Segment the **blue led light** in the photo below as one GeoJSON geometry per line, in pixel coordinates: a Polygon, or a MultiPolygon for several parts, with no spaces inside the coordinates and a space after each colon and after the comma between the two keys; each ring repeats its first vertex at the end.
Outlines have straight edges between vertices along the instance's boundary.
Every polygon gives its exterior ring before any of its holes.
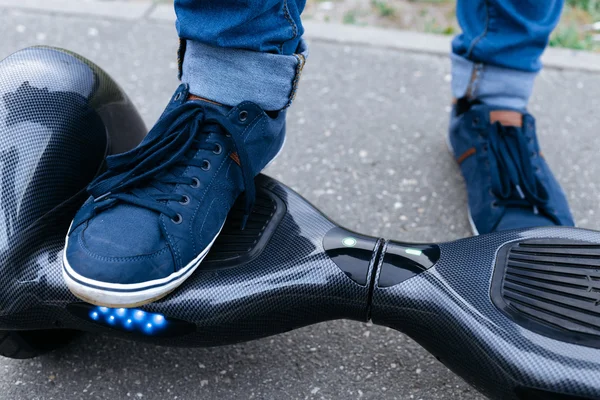
{"type": "Polygon", "coordinates": [[[157,326],[161,326],[164,324],[165,320],[164,316],[163,316],[159,314],[155,314],[152,318],[152,322],[157,326]]]}
{"type": "Polygon", "coordinates": [[[124,328],[130,331],[134,329],[134,324],[132,319],[130,318],[124,322],[124,328]]]}
{"type": "Polygon", "coordinates": [[[153,330],[153,327],[151,323],[147,323],[144,328],[144,331],[149,334],[151,334],[153,330]]]}
{"type": "Polygon", "coordinates": [[[156,314],[137,309],[95,307],[90,310],[89,315],[90,319],[102,324],[108,325],[114,328],[133,332],[137,332],[149,335],[155,334],[167,328],[169,321],[161,314],[156,314]]]}
{"type": "Polygon", "coordinates": [[[134,315],[134,319],[137,321],[143,321],[145,318],[146,314],[144,311],[138,310],[136,311],[135,311],[133,315],[134,315]]]}

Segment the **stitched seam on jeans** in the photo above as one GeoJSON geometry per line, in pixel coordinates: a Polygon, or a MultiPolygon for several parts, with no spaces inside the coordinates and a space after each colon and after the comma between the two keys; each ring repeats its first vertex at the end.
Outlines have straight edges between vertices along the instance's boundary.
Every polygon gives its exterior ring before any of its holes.
{"type": "Polygon", "coordinates": [[[296,68],[294,79],[292,83],[292,87],[289,96],[289,100],[287,104],[283,108],[283,109],[287,108],[291,105],[295,98],[297,93],[298,86],[305,62],[306,61],[304,55],[300,54],[294,54],[298,61],[296,68]]]}
{"type": "Polygon", "coordinates": [[[474,64],[471,76],[467,89],[465,96],[470,100],[476,99],[476,93],[480,79],[482,73],[484,68],[483,64],[474,64]]]}
{"type": "Polygon", "coordinates": [[[466,57],[470,57],[476,45],[487,35],[489,27],[490,20],[489,9],[490,5],[489,4],[489,0],[485,0],[486,12],[486,21],[484,30],[480,35],[475,38],[469,47],[466,57]]]}
{"type": "Polygon", "coordinates": [[[283,47],[285,43],[296,38],[298,33],[298,29],[289,12],[288,4],[287,0],[284,0],[284,7],[283,5],[284,16],[288,21],[292,29],[292,36],[290,39],[283,41],[280,45],[280,53],[284,54],[283,53],[283,47]]]}
{"type": "MultiPolygon", "coordinates": [[[[471,75],[470,81],[467,88],[466,97],[469,99],[474,99],[476,95],[477,86],[484,66],[480,63],[477,64],[475,64],[471,75]]],[[[470,45],[466,55],[467,58],[471,56],[474,50],[476,45],[486,36],[489,30],[490,18],[489,8],[490,10],[489,0],[485,0],[486,12],[486,21],[484,31],[472,41],[471,45],[470,45]]]]}

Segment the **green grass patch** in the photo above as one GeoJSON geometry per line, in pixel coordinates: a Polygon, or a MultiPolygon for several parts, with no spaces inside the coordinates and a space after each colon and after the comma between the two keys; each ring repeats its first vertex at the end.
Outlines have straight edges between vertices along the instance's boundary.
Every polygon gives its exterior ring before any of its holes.
{"type": "Polygon", "coordinates": [[[358,12],[355,10],[349,10],[344,14],[343,19],[343,21],[341,21],[345,24],[356,25],[358,24],[358,12]]]}
{"type": "Polygon", "coordinates": [[[392,17],[396,14],[395,13],[396,10],[385,1],[381,0],[372,0],[371,3],[373,7],[376,11],[378,15],[385,18],[386,17],[392,17]]]}
{"type": "Polygon", "coordinates": [[[582,10],[588,13],[595,19],[600,17],[600,0],[567,0],[566,5],[574,8],[582,10]]]}

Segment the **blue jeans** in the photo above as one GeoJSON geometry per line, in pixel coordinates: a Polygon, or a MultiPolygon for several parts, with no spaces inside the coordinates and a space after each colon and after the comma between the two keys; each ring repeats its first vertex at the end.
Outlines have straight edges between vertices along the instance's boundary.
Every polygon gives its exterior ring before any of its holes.
{"type": "Polygon", "coordinates": [[[177,27],[181,42],[179,57],[181,80],[190,85],[190,93],[227,105],[236,105],[244,101],[253,101],[266,110],[280,110],[290,105],[295,95],[298,83],[308,52],[306,44],[302,38],[303,30],[300,15],[307,0],[176,0],[177,27]]]}
{"type": "MultiPolygon", "coordinates": [[[[302,38],[303,30],[300,16],[307,0],[175,0],[178,33],[183,42],[180,51],[180,72],[182,81],[190,84],[191,93],[225,104],[234,105],[245,100],[254,101],[266,110],[278,110],[289,106],[295,94],[299,78],[308,53],[306,45],[302,38]]],[[[458,0],[457,16],[463,32],[454,39],[452,49],[452,90],[455,97],[471,96],[492,104],[515,109],[525,108],[537,73],[541,67],[540,57],[547,44],[550,33],[558,22],[564,0],[458,0]]]]}
{"type": "Polygon", "coordinates": [[[454,38],[452,45],[452,91],[455,98],[467,97],[475,98],[493,106],[521,110],[525,109],[533,88],[534,80],[542,66],[540,58],[547,45],[550,34],[559,20],[564,0],[457,0],[457,17],[463,33],[454,38]]]}

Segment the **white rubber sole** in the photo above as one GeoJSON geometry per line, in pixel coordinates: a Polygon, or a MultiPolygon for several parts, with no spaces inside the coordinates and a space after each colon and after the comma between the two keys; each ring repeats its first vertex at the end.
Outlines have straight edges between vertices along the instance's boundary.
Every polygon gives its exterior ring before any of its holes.
{"type": "MultiPolygon", "coordinates": [[[[478,236],[479,234],[471,215],[470,209],[467,203],[467,207],[468,219],[470,224],[471,230],[474,236],[478,236]]],[[[449,135],[446,135],[446,141],[447,147],[453,158],[456,158],[454,150],[450,141],[449,135]]]]}
{"type": "Polygon", "coordinates": [[[66,249],[68,245],[68,235],[65,241],[65,248],[63,252],[63,278],[70,291],[77,297],[87,302],[95,305],[115,308],[122,307],[136,307],[153,302],[169,294],[183,283],[196,269],[205,258],[224,225],[224,223],[208,246],[188,264],[183,268],[167,277],[142,283],[130,284],[116,284],[103,282],[84,277],[72,269],[66,257],[66,249]]]}

